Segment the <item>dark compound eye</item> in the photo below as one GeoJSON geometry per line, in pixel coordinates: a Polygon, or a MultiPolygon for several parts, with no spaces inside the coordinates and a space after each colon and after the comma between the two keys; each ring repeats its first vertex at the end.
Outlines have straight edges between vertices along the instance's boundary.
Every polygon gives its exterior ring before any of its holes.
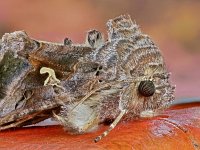
{"type": "Polygon", "coordinates": [[[138,90],[141,95],[147,97],[152,96],[154,94],[156,89],[155,90],[155,86],[153,82],[149,80],[145,81],[141,81],[138,87],[138,90]]]}

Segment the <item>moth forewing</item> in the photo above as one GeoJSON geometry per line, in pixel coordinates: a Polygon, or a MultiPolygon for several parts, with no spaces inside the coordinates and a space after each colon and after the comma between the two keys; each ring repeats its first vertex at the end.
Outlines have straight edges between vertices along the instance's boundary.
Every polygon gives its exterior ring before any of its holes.
{"type": "MultiPolygon", "coordinates": [[[[39,94],[36,90],[41,92],[45,85],[49,90],[55,85],[59,86],[58,83],[60,83],[60,79],[63,80],[69,78],[75,70],[75,67],[81,57],[82,57],[87,53],[91,51],[90,47],[83,46],[77,45],[79,46],[69,45],[65,46],[61,44],[56,43],[52,43],[41,41],[37,41],[30,38],[28,36],[24,31],[15,31],[17,32],[3,35],[2,40],[0,54],[1,59],[0,64],[0,88],[1,86],[0,95],[0,124],[7,124],[8,126],[0,129],[10,128],[17,126],[22,126],[26,124],[30,124],[44,120],[46,118],[52,117],[52,113],[48,110],[53,109],[59,105],[62,100],[57,100],[58,104],[55,103],[55,96],[47,102],[51,106],[47,106],[45,95],[43,93],[39,94]],[[25,118],[34,114],[36,114],[32,112],[41,112],[35,117],[30,117],[35,119],[27,123],[22,122],[28,122],[25,118]],[[34,91],[38,94],[33,94],[31,98],[27,99],[26,95],[27,91],[34,91]],[[43,118],[41,114],[44,113],[43,112],[46,113],[43,118]],[[40,74],[41,68],[43,68],[42,73],[44,74],[40,74]],[[17,120],[21,120],[21,123],[17,123],[17,120]],[[44,68],[50,68],[44,71],[44,68]],[[43,103],[38,104],[41,100],[43,103]],[[45,76],[49,73],[49,77],[45,76]],[[49,111],[47,114],[45,110],[49,111]],[[59,75],[59,79],[56,78],[59,75]],[[45,96],[43,98],[41,95],[45,96]]],[[[53,88],[55,90],[52,92],[57,98],[58,93],[56,88],[53,88]]],[[[52,95],[47,91],[45,91],[46,95],[52,95]]],[[[61,97],[66,96],[63,93],[61,97]]],[[[61,86],[59,88],[63,90],[61,86]]]]}

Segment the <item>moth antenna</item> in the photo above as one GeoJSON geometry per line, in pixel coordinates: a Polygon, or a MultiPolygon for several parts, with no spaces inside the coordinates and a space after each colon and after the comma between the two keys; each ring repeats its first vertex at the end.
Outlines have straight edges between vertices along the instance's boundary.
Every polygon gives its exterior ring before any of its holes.
{"type": "Polygon", "coordinates": [[[70,113],[78,106],[81,104],[94,93],[99,90],[106,87],[110,86],[110,84],[105,84],[103,85],[98,88],[91,91],[80,100],[76,105],[72,108],[70,113]]]}
{"type": "Polygon", "coordinates": [[[127,111],[126,110],[122,110],[115,120],[114,121],[109,127],[109,128],[105,131],[99,136],[94,139],[94,141],[95,143],[99,141],[104,137],[108,135],[111,130],[115,128],[115,127],[119,122],[124,115],[127,111]]]}

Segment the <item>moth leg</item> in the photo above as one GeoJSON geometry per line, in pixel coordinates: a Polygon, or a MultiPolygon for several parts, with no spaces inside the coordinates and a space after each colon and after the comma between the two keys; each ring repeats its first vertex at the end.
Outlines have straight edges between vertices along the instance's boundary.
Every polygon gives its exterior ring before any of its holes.
{"type": "Polygon", "coordinates": [[[132,84],[130,85],[123,90],[122,95],[120,98],[119,104],[119,108],[121,111],[119,115],[118,115],[114,121],[106,131],[104,132],[99,136],[94,139],[94,142],[98,142],[99,141],[104,137],[108,135],[111,130],[115,128],[115,127],[126,113],[128,112],[128,108],[130,104],[131,103],[132,103],[134,98],[132,92],[134,90],[135,86],[135,84],[132,84]]]}
{"type": "Polygon", "coordinates": [[[106,131],[105,131],[99,136],[94,139],[94,142],[98,142],[99,141],[104,137],[108,135],[111,130],[115,128],[115,127],[119,122],[126,112],[126,110],[122,110],[118,116],[114,121],[109,127],[106,131]]]}
{"type": "Polygon", "coordinates": [[[106,87],[110,86],[110,84],[105,84],[101,86],[96,89],[92,90],[83,97],[71,110],[71,112],[78,106],[84,102],[86,100],[93,94],[97,91],[106,87]]]}

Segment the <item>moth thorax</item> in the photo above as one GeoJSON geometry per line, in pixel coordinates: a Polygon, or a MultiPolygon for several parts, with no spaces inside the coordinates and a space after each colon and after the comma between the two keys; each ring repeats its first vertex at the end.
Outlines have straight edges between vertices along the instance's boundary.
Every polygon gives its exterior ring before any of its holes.
{"type": "Polygon", "coordinates": [[[129,15],[122,15],[120,16],[108,21],[107,25],[109,30],[109,38],[113,39],[120,38],[129,38],[131,37],[140,31],[138,26],[134,23],[132,21],[129,15]]]}
{"type": "Polygon", "coordinates": [[[149,97],[153,95],[154,94],[156,90],[155,86],[153,82],[149,80],[145,81],[141,81],[138,87],[138,90],[139,94],[143,95],[141,96],[149,97]]]}

